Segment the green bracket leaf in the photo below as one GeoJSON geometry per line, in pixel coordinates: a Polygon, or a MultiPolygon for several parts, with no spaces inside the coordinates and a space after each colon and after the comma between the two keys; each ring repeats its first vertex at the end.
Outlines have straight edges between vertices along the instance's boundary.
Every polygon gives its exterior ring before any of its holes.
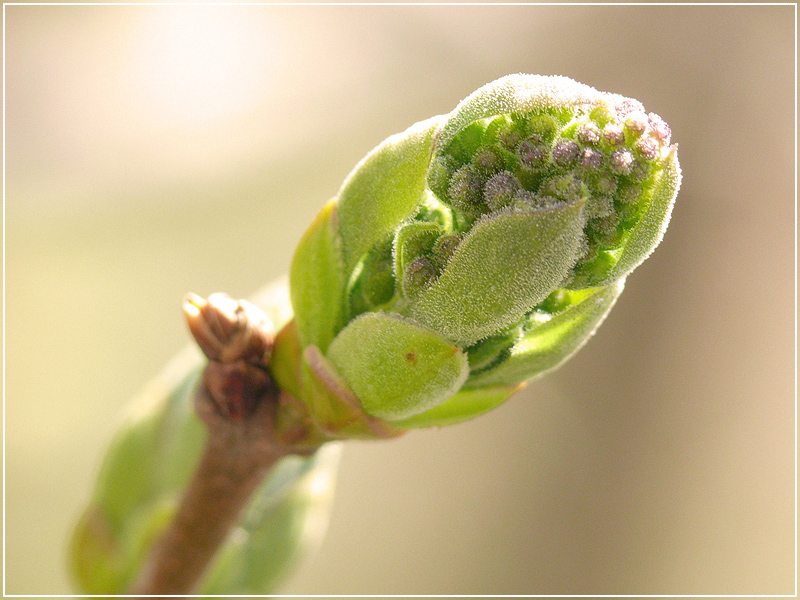
{"type": "Polygon", "coordinates": [[[409,310],[410,316],[462,347],[466,347],[517,322],[560,283],[575,262],[582,233],[582,212],[584,201],[579,201],[536,211],[499,213],[476,224],[461,243],[440,276],[409,310]]]}
{"type": "Polygon", "coordinates": [[[294,256],[290,272],[290,295],[297,325],[298,338],[303,346],[312,345],[318,346],[324,351],[335,336],[341,325],[345,289],[347,281],[343,271],[337,219],[337,204],[332,200],[321,211],[303,237],[294,256]]]}
{"type": "Polygon", "coordinates": [[[482,388],[488,386],[509,385],[534,378],[558,367],[585,344],[602,322],[613,306],[624,287],[624,278],[607,287],[570,292],[574,303],[562,312],[556,314],[549,319],[533,326],[511,350],[510,356],[498,365],[471,375],[465,388],[482,388]]]}
{"type": "Polygon", "coordinates": [[[345,273],[349,276],[364,254],[374,245],[391,233],[404,220],[411,216],[423,199],[427,169],[430,158],[433,135],[442,117],[434,117],[413,126],[404,132],[390,137],[366,156],[355,168],[347,178],[337,197],[345,273]]]}
{"type": "Polygon", "coordinates": [[[619,278],[623,278],[644,261],[661,241],[668,225],[681,180],[681,173],[676,154],[674,150],[667,159],[663,169],[658,175],[650,191],[651,198],[648,208],[640,220],[629,234],[617,263],[607,278],[595,285],[607,285],[619,278]]]}
{"type": "Polygon", "coordinates": [[[357,318],[341,331],[329,348],[328,358],[356,394],[367,413],[388,421],[403,419],[425,411],[443,402],[459,389],[468,375],[467,357],[462,351],[437,334],[407,319],[387,313],[368,313],[357,318]]]}
{"type": "Polygon", "coordinates": [[[430,410],[403,420],[394,423],[401,427],[414,428],[451,425],[471,419],[496,407],[525,385],[521,384],[477,389],[463,389],[446,401],[430,410]]]}

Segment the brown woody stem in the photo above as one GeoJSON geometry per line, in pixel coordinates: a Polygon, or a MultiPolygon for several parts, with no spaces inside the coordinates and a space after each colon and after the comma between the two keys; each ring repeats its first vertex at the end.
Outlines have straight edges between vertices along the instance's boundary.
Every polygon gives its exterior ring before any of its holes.
{"type": "Polygon", "coordinates": [[[187,487],[172,522],[153,549],[130,593],[139,596],[189,594],[194,590],[255,490],[274,464],[285,455],[293,453],[309,454],[308,448],[295,448],[276,434],[275,424],[282,397],[281,393],[271,380],[266,369],[273,340],[272,325],[260,309],[244,301],[237,301],[215,293],[207,301],[193,295],[187,297],[184,308],[191,331],[201,348],[210,360],[195,398],[195,410],[208,427],[208,439],[198,467],[187,487]]]}

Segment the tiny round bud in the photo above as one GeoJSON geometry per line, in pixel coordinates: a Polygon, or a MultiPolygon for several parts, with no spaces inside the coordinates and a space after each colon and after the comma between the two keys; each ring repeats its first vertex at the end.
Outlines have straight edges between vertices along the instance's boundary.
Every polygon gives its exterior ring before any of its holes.
{"type": "Polygon", "coordinates": [[[487,174],[496,172],[505,166],[503,158],[498,151],[492,148],[485,147],[478,150],[472,160],[472,163],[478,172],[487,174]]]}
{"type": "Polygon", "coordinates": [[[636,111],[628,115],[625,120],[625,130],[630,133],[634,137],[638,137],[644,133],[648,124],[648,118],[645,113],[636,111]]]}
{"type": "Polygon", "coordinates": [[[556,164],[562,167],[572,165],[578,158],[580,154],[580,148],[573,140],[560,140],[554,145],[552,152],[553,159],[556,164]]]}
{"type": "Polygon", "coordinates": [[[510,204],[515,194],[521,187],[519,180],[514,174],[508,171],[502,171],[489,179],[484,188],[484,199],[486,203],[492,211],[496,211],[506,207],[510,204]]]}
{"type": "Polygon", "coordinates": [[[589,201],[588,206],[588,212],[594,217],[606,217],[610,215],[614,212],[614,204],[612,196],[592,196],[589,201]]]}
{"type": "Polygon", "coordinates": [[[643,107],[640,102],[629,98],[624,99],[615,106],[617,113],[620,117],[625,117],[637,112],[641,113],[643,111],[643,107]]]}
{"type": "Polygon", "coordinates": [[[437,270],[431,260],[425,257],[418,257],[406,266],[404,275],[403,286],[407,294],[413,294],[419,292],[430,284],[438,275],[437,270]]]}
{"type": "Polygon", "coordinates": [[[452,202],[454,207],[465,212],[474,212],[479,206],[482,200],[482,191],[483,185],[480,177],[471,166],[466,166],[457,170],[451,179],[448,189],[448,195],[452,202]]]}
{"type": "Polygon", "coordinates": [[[587,224],[586,231],[590,238],[603,247],[608,248],[614,248],[618,246],[621,240],[623,230],[619,227],[620,223],[619,217],[615,214],[611,214],[603,217],[590,218],[587,224]]]}
{"type": "Polygon", "coordinates": [[[613,115],[609,108],[603,105],[599,105],[592,109],[589,115],[590,119],[596,123],[599,127],[603,127],[609,122],[613,120],[613,115]]]}
{"type": "Polygon", "coordinates": [[[609,162],[612,169],[615,172],[622,175],[626,175],[630,173],[632,169],[634,159],[632,153],[626,149],[618,149],[613,152],[610,158],[609,162]]]}
{"type": "Polygon", "coordinates": [[[529,118],[528,125],[530,133],[530,137],[541,141],[550,141],[554,136],[557,129],[554,118],[549,115],[543,114],[538,114],[529,118]]]}
{"type": "Polygon", "coordinates": [[[629,175],[633,179],[637,181],[642,181],[647,178],[650,174],[650,163],[647,162],[640,159],[635,158],[631,166],[629,175]]]}
{"type": "Polygon", "coordinates": [[[638,184],[629,184],[622,186],[617,197],[618,201],[623,204],[631,204],[637,202],[643,192],[642,186],[638,184]]]}
{"type": "Polygon", "coordinates": [[[596,145],[601,140],[601,132],[598,126],[595,123],[591,122],[582,123],[576,130],[576,136],[579,141],[585,144],[596,145]]]}
{"type": "Polygon", "coordinates": [[[649,126],[656,138],[664,144],[669,146],[671,135],[671,131],[669,127],[659,116],[654,113],[648,113],[649,122],[649,126]]]}
{"type": "Polygon", "coordinates": [[[455,234],[440,236],[435,243],[432,252],[432,259],[433,263],[443,269],[449,261],[461,241],[461,237],[455,234]]]}
{"type": "Polygon", "coordinates": [[[523,167],[531,169],[535,169],[543,164],[547,158],[548,154],[546,146],[540,142],[529,139],[520,143],[517,149],[516,153],[523,167]]]}
{"type": "Polygon", "coordinates": [[[595,188],[599,194],[603,195],[612,194],[616,191],[617,185],[616,181],[613,176],[607,175],[601,175],[597,180],[595,184],[595,188]]]}
{"type": "Polygon", "coordinates": [[[580,155],[580,164],[583,168],[591,170],[599,169],[603,164],[604,157],[602,153],[591,148],[585,148],[580,155]]]}
{"type": "Polygon", "coordinates": [[[625,136],[622,127],[615,123],[609,123],[603,130],[603,136],[607,143],[612,146],[618,146],[624,144],[625,140],[625,136]]]}
{"type": "Polygon", "coordinates": [[[657,157],[660,149],[660,145],[657,140],[649,136],[644,136],[637,141],[635,147],[645,160],[652,160],[657,157]]]}
{"type": "Polygon", "coordinates": [[[553,177],[543,182],[539,190],[539,193],[546,196],[552,196],[558,199],[569,202],[588,196],[588,191],[583,181],[579,178],[572,174],[569,174],[561,176],[553,177]]]}
{"type": "Polygon", "coordinates": [[[501,146],[512,152],[514,152],[524,137],[519,125],[515,123],[500,130],[498,134],[497,139],[501,146]]]}

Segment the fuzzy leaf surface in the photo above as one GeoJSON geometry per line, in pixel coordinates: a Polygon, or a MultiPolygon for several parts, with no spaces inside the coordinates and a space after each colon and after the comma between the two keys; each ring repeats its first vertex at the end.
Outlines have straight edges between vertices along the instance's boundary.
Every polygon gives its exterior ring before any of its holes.
{"type": "Polygon", "coordinates": [[[467,357],[461,350],[437,334],[408,319],[385,313],[367,313],[357,318],[341,331],[329,348],[328,357],[355,393],[367,413],[388,421],[403,419],[430,409],[456,393],[468,376],[467,357]]]}
{"type": "Polygon", "coordinates": [[[501,213],[478,222],[459,246],[442,274],[409,309],[410,316],[462,347],[466,347],[513,324],[558,286],[576,260],[582,229],[582,200],[573,203],[525,213],[501,213]]]}

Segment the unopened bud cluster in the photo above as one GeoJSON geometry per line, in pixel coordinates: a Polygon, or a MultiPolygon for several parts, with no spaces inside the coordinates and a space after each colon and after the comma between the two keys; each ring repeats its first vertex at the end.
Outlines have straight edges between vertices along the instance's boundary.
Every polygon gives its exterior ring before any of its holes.
{"type": "Polygon", "coordinates": [[[501,115],[475,121],[459,132],[434,160],[429,175],[429,184],[438,199],[453,209],[460,228],[468,229],[475,220],[502,211],[533,211],[585,200],[585,225],[580,256],[564,286],[576,288],[592,287],[614,265],[613,252],[625,242],[625,233],[636,225],[649,201],[648,191],[674,147],[670,146],[670,128],[654,113],[646,114],[638,102],[626,99],[617,105],[607,103],[570,110],[553,108],[520,115],[501,115]]]}
{"type": "Polygon", "coordinates": [[[494,407],[521,383],[557,367],[586,342],[614,304],[628,274],[646,258],[663,237],[680,181],[680,168],[667,124],[634,100],[596,90],[565,78],[513,74],[478,89],[448,114],[425,121],[389,139],[367,156],[347,179],[336,199],[324,208],[299,247],[291,273],[292,299],[305,368],[299,377],[288,370],[283,382],[299,381],[310,390],[298,389],[297,395],[313,397],[317,389],[340,389],[329,382],[340,376],[367,414],[401,427],[439,425],[466,419],[494,407]]]}

